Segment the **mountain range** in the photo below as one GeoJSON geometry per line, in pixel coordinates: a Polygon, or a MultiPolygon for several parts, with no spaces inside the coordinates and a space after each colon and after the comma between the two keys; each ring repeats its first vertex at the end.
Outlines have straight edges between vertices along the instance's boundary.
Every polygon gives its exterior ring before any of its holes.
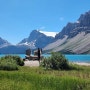
{"type": "Polygon", "coordinates": [[[47,52],[56,51],[54,52],[59,52],[59,51],[63,53],[75,53],[79,54],[84,53],[90,53],[90,10],[89,12],[85,12],[87,13],[81,15],[79,19],[75,22],[73,23],[69,23],[63,28],[61,32],[58,33],[55,37],[55,42],[51,43],[44,48],[43,50],[47,52]]]}
{"type": "MultiPolygon", "coordinates": [[[[73,23],[69,22],[61,31],[62,32],[56,33],[58,34],[54,33],[55,37],[49,36],[48,36],[44,33],[41,31],[37,30],[33,30],[28,37],[20,41],[17,45],[13,45],[11,44],[7,41],[1,38],[0,39],[0,53],[25,53],[25,50],[29,48],[33,49],[33,50],[39,47],[39,48],[43,48],[43,51],[48,53],[49,52],[53,52],[51,51],[57,52],[79,54],[90,54],[90,11],[86,12],[86,13],[81,15],[77,21],[73,23]]],[[[52,32],[51,35],[53,34],[52,32]]]]}
{"type": "Polygon", "coordinates": [[[1,38],[0,39],[0,53],[7,54],[16,54],[21,53],[19,54],[25,53],[26,50],[30,48],[30,49],[34,50],[38,48],[43,48],[50,43],[53,42],[54,38],[55,37],[49,36],[48,36],[40,31],[38,30],[34,30],[30,33],[29,37],[25,38],[18,43],[17,45],[13,45],[11,44],[7,41],[1,38]]]}

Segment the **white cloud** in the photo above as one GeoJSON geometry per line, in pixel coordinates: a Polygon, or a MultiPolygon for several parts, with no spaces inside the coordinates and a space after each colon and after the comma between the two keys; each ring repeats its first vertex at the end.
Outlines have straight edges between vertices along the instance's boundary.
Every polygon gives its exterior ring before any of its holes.
{"type": "Polygon", "coordinates": [[[59,20],[62,21],[64,20],[64,17],[60,17],[59,20]]]}
{"type": "Polygon", "coordinates": [[[38,29],[41,30],[45,29],[45,27],[43,26],[38,29]]]}

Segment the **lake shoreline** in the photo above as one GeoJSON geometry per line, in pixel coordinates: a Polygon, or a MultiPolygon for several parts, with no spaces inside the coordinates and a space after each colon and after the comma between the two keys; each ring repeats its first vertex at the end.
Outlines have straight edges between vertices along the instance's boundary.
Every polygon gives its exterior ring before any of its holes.
{"type": "Polygon", "coordinates": [[[85,66],[90,66],[90,63],[82,62],[73,62],[73,64],[75,64],[85,66]]]}
{"type": "MultiPolygon", "coordinates": [[[[65,57],[67,58],[70,63],[73,63],[78,65],[85,65],[85,66],[90,66],[90,55],[70,55],[70,54],[69,55],[65,55],[65,57]]],[[[25,54],[10,54],[10,55],[17,55],[18,56],[20,56],[23,59],[25,58],[25,54]]],[[[8,54],[0,54],[0,57],[2,57],[8,55],[8,54]]],[[[48,57],[48,56],[51,56],[49,54],[43,54],[44,57],[48,57]]],[[[34,65],[33,60],[31,60],[33,62],[29,64],[32,64],[31,66],[33,66],[34,65]],[[32,63],[33,63],[33,64],[32,63]]]]}
{"type": "MultiPolygon", "coordinates": [[[[37,67],[39,67],[39,61],[37,60],[32,61],[34,60],[27,60],[23,62],[26,64],[24,66],[37,67]]],[[[69,63],[74,64],[82,66],[90,66],[90,63],[80,62],[71,62],[69,63]]]]}

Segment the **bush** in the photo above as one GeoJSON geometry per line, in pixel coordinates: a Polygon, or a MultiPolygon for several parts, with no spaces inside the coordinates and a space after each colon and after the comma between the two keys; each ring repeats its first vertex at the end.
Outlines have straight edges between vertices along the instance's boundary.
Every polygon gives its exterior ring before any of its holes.
{"type": "Polygon", "coordinates": [[[0,70],[18,70],[18,65],[21,66],[25,65],[24,64],[24,61],[18,56],[13,56],[10,55],[2,57],[0,59],[0,70]]]}
{"type": "Polygon", "coordinates": [[[13,59],[16,60],[16,61],[19,66],[23,66],[24,65],[24,61],[18,56],[12,56],[13,59]]]}
{"type": "Polygon", "coordinates": [[[11,59],[7,59],[1,58],[0,61],[0,70],[18,70],[18,67],[15,61],[16,60],[11,59]]]}
{"type": "Polygon", "coordinates": [[[57,52],[52,52],[50,57],[44,58],[43,59],[41,62],[41,66],[45,67],[47,69],[51,69],[62,70],[66,69],[65,70],[69,69],[69,66],[68,61],[61,53],[57,52]]]}
{"type": "Polygon", "coordinates": [[[16,65],[23,66],[24,65],[24,61],[18,56],[7,55],[7,56],[2,57],[2,59],[12,59],[18,64],[16,65]]]}

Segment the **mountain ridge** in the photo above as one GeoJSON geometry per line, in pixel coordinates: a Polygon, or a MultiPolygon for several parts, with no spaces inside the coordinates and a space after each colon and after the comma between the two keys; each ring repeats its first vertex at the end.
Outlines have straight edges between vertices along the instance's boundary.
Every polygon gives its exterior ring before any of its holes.
{"type": "Polygon", "coordinates": [[[12,54],[21,53],[25,53],[26,49],[30,48],[31,49],[33,50],[39,48],[37,47],[42,48],[43,48],[48,44],[52,42],[54,38],[50,36],[46,36],[46,35],[36,30],[33,30],[28,37],[24,39],[17,44],[16,45],[8,44],[4,44],[6,43],[5,40],[1,39],[2,42],[3,40],[4,45],[3,43],[1,47],[0,45],[0,53],[8,54],[6,53],[11,54],[14,53],[12,54]]]}
{"type": "Polygon", "coordinates": [[[43,48],[48,44],[52,42],[54,38],[50,36],[47,36],[39,31],[35,30],[33,30],[30,34],[28,38],[22,40],[19,44],[27,43],[31,44],[29,43],[33,43],[31,45],[37,48],[40,47],[38,48],[43,48]]]}
{"type": "Polygon", "coordinates": [[[87,40],[90,40],[90,10],[89,12],[85,12],[87,13],[81,15],[77,21],[77,22],[72,23],[68,23],[62,30],[62,31],[58,33],[55,37],[55,42],[52,43],[46,46],[43,50],[46,52],[54,51],[55,52],[70,53],[78,53],[76,54],[87,53],[85,52],[90,53],[90,41],[87,40]],[[67,37],[66,39],[64,38],[67,37]]]}

